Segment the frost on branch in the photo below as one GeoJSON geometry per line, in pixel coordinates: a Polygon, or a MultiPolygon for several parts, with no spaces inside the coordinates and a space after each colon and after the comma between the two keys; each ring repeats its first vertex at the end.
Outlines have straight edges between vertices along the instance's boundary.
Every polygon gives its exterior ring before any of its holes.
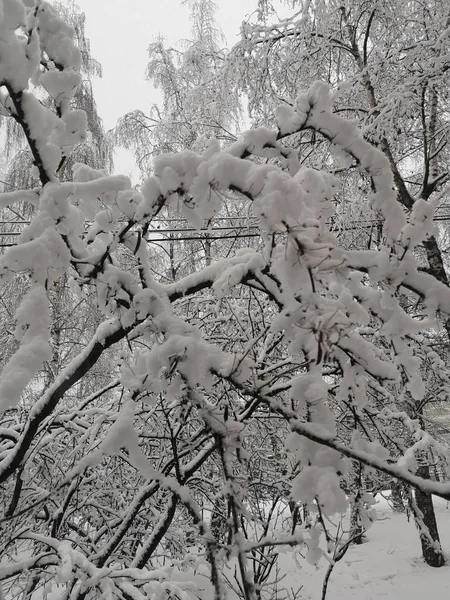
{"type": "MultiPolygon", "coordinates": [[[[26,134],[40,178],[39,211],[14,247],[1,258],[1,283],[26,276],[27,292],[16,314],[18,347],[0,377],[1,404],[5,420],[0,435],[0,481],[6,488],[5,516],[11,542],[25,549],[47,549],[15,562],[17,582],[30,570],[41,588],[49,581],[58,580],[75,597],[140,597],[152,592],[187,598],[197,597],[202,584],[197,577],[182,579],[181,572],[208,574],[216,598],[224,598],[227,569],[234,569],[247,599],[255,598],[254,551],[275,558],[278,547],[306,544],[311,563],[332,550],[320,546],[327,535],[325,518],[348,510],[342,479],[349,477],[348,458],[359,464],[363,478],[376,471],[449,499],[450,484],[424,480],[416,475],[419,453],[432,452],[448,474],[450,452],[424,431],[419,421],[407,415],[409,406],[430,393],[419,374],[424,362],[432,359],[419,334],[434,327],[439,312],[450,314],[450,292],[446,286],[417,268],[414,250],[431,232],[432,209],[420,203],[408,219],[399,206],[389,161],[363,138],[356,126],[333,113],[330,90],[320,82],[298,96],[295,106],[277,111],[278,128],[251,130],[226,150],[212,142],[202,154],[189,150],[157,157],[153,175],[136,191],[127,177],[113,176],[77,163],[71,182],[58,181],[58,164],[85,136],[85,118],[70,108],[78,58],[71,32],[45,2],[33,7],[12,1],[2,4],[12,22],[5,47],[19,56],[21,74],[3,74],[12,113],[26,134]],[[154,267],[156,252],[149,235],[162,208],[169,205],[197,228],[214,221],[226,207],[246,199],[261,233],[258,247],[215,258],[209,265],[167,284],[154,267]],[[369,199],[385,224],[376,249],[346,251],[328,228],[340,182],[332,174],[298,165],[288,137],[308,128],[325,137],[369,174],[373,188],[369,199]],[[97,319],[84,348],[58,362],[50,352],[61,344],[62,307],[52,300],[65,277],[83,301],[95,299],[97,319]],[[26,86],[40,82],[55,101],[55,112],[43,106],[26,86]],[[311,531],[296,531],[295,509],[302,503],[309,510],[311,531]],[[87,381],[106,355],[112,381],[87,381]],[[44,362],[57,369],[42,387],[36,382],[44,362]],[[28,42],[39,46],[40,61],[32,63],[26,58],[28,42]],[[191,565],[183,563],[188,540],[196,539],[191,565]],[[414,314],[404,307],[409,294],[420,308],[414,314]],[[58,466],[49,476],[44,459],[54,456],[58,466]],[[170,562],[170,570],[158,568],[161,552],[170,562]],[[273,514],[280,516],[280,526],[272,527],[273,514]]],[[[0,563],[1,578],[12,578],[10,562],[0,563]]]]}

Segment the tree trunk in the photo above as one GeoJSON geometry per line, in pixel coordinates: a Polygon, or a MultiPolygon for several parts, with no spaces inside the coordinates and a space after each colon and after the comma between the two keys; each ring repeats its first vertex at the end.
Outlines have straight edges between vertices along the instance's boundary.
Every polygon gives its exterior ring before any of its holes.
{"type": "Polygon", "coordinates": [[[350,537],[353,541],[353,543],[358,545],[362,544],[364,529],[362,523],[362,516],[364,509],[364,504],[362,499],[363,477],[362,465],[359,463],[353,460],[351,464],[349,481],[350,513],[350,537]]]}
{"type": "Polygon", "coordinates": [[[391,497],[392,507],[395,512],[405,512],[405,507],[402,495],[402,487],[403,487],[402,483],[394,479],[391,484],[391,497]]]}
{"type": "MultiPolygon", "coordinates": [[[[423,558],[428,565],[434,567],[442,567],[445,563],[445,558],[441,547],[436,518],[432,499],[432,495],[416,489],[413,496],[412,490],[410,493],[410,505],[417,528],[418,527],[422,549],[423,558]]],[[[429,478],[429,469],[428,465],[422,465],[417,471],[417,475],[425,479],[429,478]]]]}
{"type": "Polygon", "coordinates": [[[170,277],[172,282],[175,282],[177,274],[177,270],[175,264],[175,247],[174,243],[175,237],[173,233],[169,234],[169,249],[170,271],[170,277]]]}
{"type": "Polygon", "coordinates": [[[298,506],[297,502],[291,499],[290,501],[289,499],[289,506],[291,514],[292,519],[291,534],[293,535],[295,532],[297,524],[302,524],[302,520],[300,511],[300,507],[298,506]]]}
{"type": "Polygon", "coordinates": [[[364,539],[363,534],[364,530],[361,524],[361,497],[359,491],[351,502],[350,513],[350,536],[354,544],[359,545],[363,543],[364,539]]]}
{"type": "Polygon", "coordinates": [[[205,266],[210,266],[211,264],[211,240],[208,234],[205,238],[204,246],[205,258],[205,266]]]}

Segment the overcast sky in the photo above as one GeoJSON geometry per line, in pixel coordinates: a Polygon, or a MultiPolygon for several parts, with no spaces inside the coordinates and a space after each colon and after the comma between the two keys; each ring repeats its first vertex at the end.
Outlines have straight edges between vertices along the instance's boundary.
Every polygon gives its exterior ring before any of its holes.
{"type": "MultiPolygon", "coordinates": [[[[145,70],[147,62],[147,47],[160,33],[166,40],[168,45],[174,45],[181,39],[190,39],[189,9],[179,0],[76,0],[76,3],[86,15],[86,31],[91,43],[92,54],[103,66],[103,78],[94,83],[95,97],[106,129],[112,128],[119,117],[131,110],[138,108],[147,111],[152,102],[157,101],[158,97],[151,85],[145,81],[145,70]]],[[[245,18],[254,11],[257,5],[257,0],[215,0],[218,6],[217,21],[225,35],[229,46],[233,45],[238,39],[240,25],[245,18]]],[[[116,170],[130,174],[133,162],[128,154],[121,150],[116,156],[116,170]]]]}

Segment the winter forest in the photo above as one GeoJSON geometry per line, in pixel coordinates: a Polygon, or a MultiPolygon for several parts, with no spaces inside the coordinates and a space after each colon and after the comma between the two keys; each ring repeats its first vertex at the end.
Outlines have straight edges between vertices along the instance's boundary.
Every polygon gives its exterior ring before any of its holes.
{"type": "MultiPolygon", "coordinates": [[[[71,0],[0,0],[0,600],[423,600],[425,593],[437,600],[450,597],[450,4],[444,0],[258,0],[228,45],[213,0],[179,0],[190,17],[176,46],[149,34],[144,81],[159,94],[157,103],[143,98],[110,129],[105,127],[93,89],[103,70],[91,51],[90,38],[106,32],[89,30],[84,11],[71,0]],[[121,174],[114,160],[122,147],[132,157],[138,178],[121,174]]],[[[136,81],[118,82],[132,91],[136,81]]]]}

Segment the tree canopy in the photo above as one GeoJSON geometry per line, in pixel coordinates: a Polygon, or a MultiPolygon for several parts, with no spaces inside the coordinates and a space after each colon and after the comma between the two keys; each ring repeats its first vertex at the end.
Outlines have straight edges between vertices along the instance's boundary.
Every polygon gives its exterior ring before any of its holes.
{"type": "MultiPolygon", "coordinates": [[[[140,186],[93,163],[74,162],[70,177],[60,167],[88,138],[88,117],[75,103],[82,82],[83,46],[77,43],[77,25],[46,1],[4,0],[0,4],[0,105],[21,131],[33,160],[34,187],[0,193],[2,208],[24,203],[34,206],[31,222],[0,259],[0,286],[20,290],[21,300],[14,314],[14,343],[3,362],[0,377],[0,532],[0,592],[28,599],[57,587],[64,599],[225,598],[227,593],[248,600],[273,597],[278,582],[270,577],[280,548],[302,548],[312,565],[333,551],[336,558],[371,524],[369,482],[392,477],[417,493],[411,499],[425,548],[433,549],[431,560],[444,563],[439,543],[421,508],[432,493],[450,501],[450,447],[426,428],[422,406],[449,389],[445,354],[436,350],[433,341],[449,332],[450,294],[433,218],[446,178],[446,119],[444,86],[434,81],[434,67],[441,62],[434,15],[429,24],[424,7],[421,35],[430,34],[429,57],[415,59],[401,38],[391,50],[410,64],[420,92],[422,114],[413,133],[423,144],[415,153],[405,129],[410,110],[400,112],[398,137],[391,140],[388,124],[395,102],[391,93],[371,106],[369,71],[380,79],[390,46],[373,42],[379,12],[332,2],[306,3],[301,15],[270,28],[262,23],[243,27],[243,42],[227,59],[255,73],[247,86],[257,123],[234,140],[209,137],[198,147],[174,123],[183,113],[189,126],[198,122],[214,88],[192,74],[215,44],[210,20],[193,32],[196,41],[178,63],[161,45],[153,46],[151,67],[174,73],[157,126],[157,152],[140,186]],[[259,236],[251,248],[218,243],[205,260],[189,262],[169,280],[156,267],[161,259],[151,240],[167,207],[198,232],[246,209],[259,236]],[[368,207],[378,233],[365,245],[350,246],[334,225],[343,191],[353,180],[350,202],[368,207]],[[359,124],[343,110],[336,89],[345,61],[353,61],[354,97],[367,120],[359,124]],[[343,542],[330,528],[328,518],[346,513],[350,500],[356,508],[356,525],[343,542]],[[257,78],[276,75],[269,63],[273,48],[289,62],[269,89],[257,78]],[[438,482],[423,467],[430,454],[443,475],[438,482]],[[296,60],[307,66],[295,75],[293,41],[301,47],[296,60]],[[264,48],[266,67],[257,69],[255,55],[264,48]],[[310,78],[307,67],[318,53],[320,57],[310,78]],[[304,156],[305,143],[316,158],[312,164],[304,156]]],[[[223,129],[219,104],[205,115],[223,129]]],[[[216,69],[209,61],[200,74],[216,69]]],[[[382,19],[395,18],[387,8],[382,19]]]]}

